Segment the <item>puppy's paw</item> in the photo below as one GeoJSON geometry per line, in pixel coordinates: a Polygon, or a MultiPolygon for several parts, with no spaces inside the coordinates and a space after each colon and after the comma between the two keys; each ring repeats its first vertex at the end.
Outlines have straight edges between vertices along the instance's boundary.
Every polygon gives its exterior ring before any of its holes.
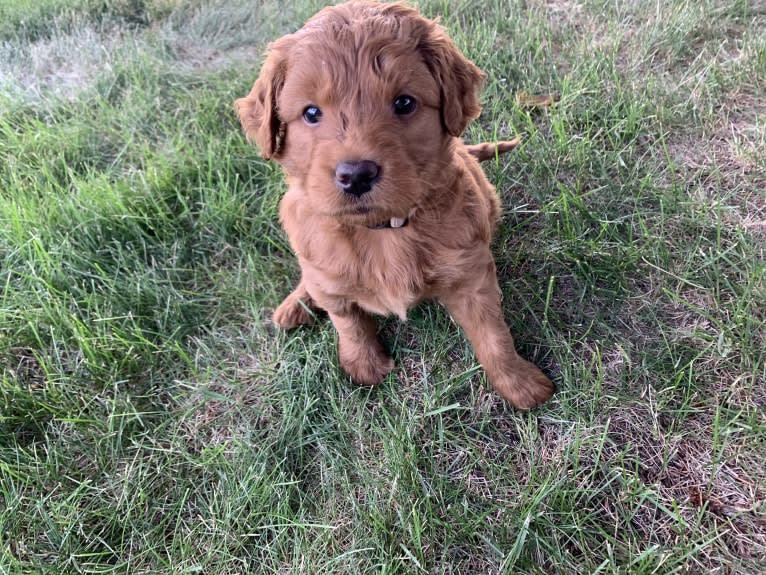
{"type": "Polygon", "coordinates": [[[341,344],[339,350],[339,357],[341,366],[355,384],[366,386],[374,386],[382,382],[384,378],[394,367],[394,361],[383,350],[379,343],[375,341],[375,345],[363,344],[341,344]]]}
{"type": "Polygon", "coordinates": [[[519,357],[510,366],[507,371],[490,378],[491,383],[498,393],[517,408],[525,410],[534,408],[547,401],[552,395],[554,391],[554,386],[548,377],[538,368],[533,364],[519,357]]]}
{"type": "Polygon", "coordinates": [[[280,304],[273,314],[273,322],[279,327],[285,329],[289,329],[304,325],[312,324],[314,319],[308,308],[308,303],[302,302],[299,297],[292,293],[280,304]]]}

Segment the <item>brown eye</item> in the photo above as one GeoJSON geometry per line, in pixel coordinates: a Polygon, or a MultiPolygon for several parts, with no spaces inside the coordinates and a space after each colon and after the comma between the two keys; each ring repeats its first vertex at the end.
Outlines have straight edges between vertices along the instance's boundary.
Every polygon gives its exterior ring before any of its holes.
{"type": "Polygon", "coordinates": [[[410,114],[415,111],[416,105],[416,100],[412,97],[408,95],[399,95],[393,102],[394,111],[396,115],[404,116],[410,114]]]}
{"type": "Polygon", "coordinates": [[[321,110],[317,107],[312,105],[304,109],[303,116],[304,120],[309,124],[318,124],[322,116],[321,110]]]}

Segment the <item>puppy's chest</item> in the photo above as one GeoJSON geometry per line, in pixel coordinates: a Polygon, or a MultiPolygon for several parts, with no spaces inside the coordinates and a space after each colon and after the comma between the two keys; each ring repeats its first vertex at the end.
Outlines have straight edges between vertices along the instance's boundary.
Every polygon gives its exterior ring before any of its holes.
{"type": "Polygon", "coordinates": [[[321,289],[330,296],[352,301],[367,311],[382,315],[394,314],[405,320],[407,310],[425,297],[428,290],[427,273],[429,258],[403,230],[371,230],[356,237],[330,243],[319,243],[299,252],[303,267],[309,266],[321,283],[321,289]]]}

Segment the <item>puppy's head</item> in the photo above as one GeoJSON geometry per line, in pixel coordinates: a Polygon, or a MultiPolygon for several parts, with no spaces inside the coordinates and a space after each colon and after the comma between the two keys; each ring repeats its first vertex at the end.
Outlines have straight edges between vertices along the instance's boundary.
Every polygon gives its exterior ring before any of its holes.
{"type": "Polygon", "coordinates": [[[318,13],[299,31],[273,42],[251,94],[236,101],[239,117],[248,139],[256,143],[264,156],[280,162],[294,187],[298,186],[312,210],[356,223],[372,223],[407,215],[411,209],[422,204],[429,195],[438,194],[451,158],[452,142],[480,112],[478,93],[485,75],[462,55],[440,25],[421,16],[416,10],[402,5],[359,1],[326,8],[318,13]]]}

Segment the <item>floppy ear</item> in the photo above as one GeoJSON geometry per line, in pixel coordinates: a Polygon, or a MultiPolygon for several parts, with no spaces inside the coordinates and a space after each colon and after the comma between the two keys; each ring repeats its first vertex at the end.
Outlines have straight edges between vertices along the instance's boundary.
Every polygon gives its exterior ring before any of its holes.
{"type": "Polygon", "coordinates": [[[262,67],[258,78],[249,94],[245,97],[235,101],[235,108],[248,141],[256,143],[265,159],[269,159],[274,156],[278,156],[284,145],[286,125],[279,119],[277,102],[286,77],[287,67],[286,53],[274,43],[262,67]]]}
{"type": "Polygon", "coordinates": [[[442,122],[447,132],[454,136],[460,136],[470,122],[479,116],[481,109],[479,94],[486,76],[480,69],[463,55],[439,24],[435,24],[420,46],[426,63],[440,87],[442,122]]]}

